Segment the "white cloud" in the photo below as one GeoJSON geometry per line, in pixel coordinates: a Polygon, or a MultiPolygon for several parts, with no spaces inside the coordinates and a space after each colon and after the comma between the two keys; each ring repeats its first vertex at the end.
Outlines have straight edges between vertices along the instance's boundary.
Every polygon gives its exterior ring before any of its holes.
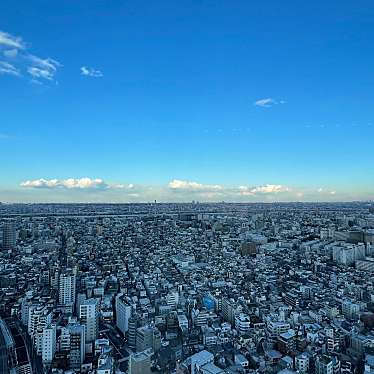
{"type": "Polygon", "coordinates": [[[21,183],[22,188],[23,187],[32,188],[51,188],[58,187],[60,186],[60,182],[56,179],[47,180],[42,178],[41,179],[33,180],[28,180],[24,182],[21,183]]]}
{"type": "Polygon", "coordinates": [[[17,69],[14,65],[4,61],[0,61],[0,74],[6,74],[15,76],[19,76],[21,75],[19,69],[17,69]]]}
{"type": "Polygon", "coordinates": [[[251,186],[244,186],[242,185],[238,187],[238,191],[239,195],[246,196],[252,196],[268,194],[276,194],[286,192],[290,192],[291,190],[289,187],[282,185],[266,184],[266,185],[250,187],[251,186]]]}
{"type": "Polygon", "coordinates": [[[168,183],[169,188],[173,190],[197,191],[219,191],[223,189],[223,187],[219,185],[207,185],[195,182],[180,180],[175,179],[168,183]]]}
{"type": "Polygon", "coordinates": [[[34,78],[43,78],[48,80],[52,80],[53,79],[53,75],[50,71],[36,67],[29,67],[27,70],[30,75],[34,78]]]}
{"type": "Polygon", "coordinates": [[[317,191],[318,193],[322,193],[331,195],[335,195],[336,193],[336,191],[335,190],[331,190],[325,189],[321,187],[322,188],[318,188],[317,191]]]}
{"type": "Polygon", "coordinates": [[[31,81],[33,82],[37,81],[40,85],[44,81],[54,81],[58,68],[62,66],[59,62],[51,58],[41,58],[30,53],[29,50],[30,48],[23,42],[22,38],[14,36],[8,33],[0,31],[0,52],[4,59],[0,67],[1,69],[0,73],[4,74],[8,74],[16,76],[20,76],[25,74],[31,76],[31,81]]]}
{"type": "Polygon", "coordinates": [[[72,188],[84,189],[89,188],[107,188],[109,185],[105,183],[102,179],[93,179],[85,177],[85,178],[76,179],[72,178],[67,179],[63,181],[62,180],[62,185],[67,188],[71,189],[72,188]]]}
{"type": "Polygon", "coordinates": [[[52,179],[48,180],[43,178],[34,180],[28,180],[21,183],[21,187],[32,188],[47,188],[51,189],[55,188],[78,189],[121,189],[126,187],[120,184],[110,184],[99,178],[95,179],[85,177],[83,178],[70,178],[63,180],[56,179],[52,179]]]}
{"type": "Polygon", "coordinates": [[[284,104],[287,102],[284,100],[279,100],[279,101],[272,98],[262,98],[264,99],[260,99],[254,102],[254,105],[257,106],[267,108],[271,107],[274,105],[280,104],[284,104]]]}
{"type": "Polygon", "coordinates": [[[184,202],[194,200],[210,202],[225,201],[230,202],[297,201],[333,201],[337,199],[352,198],[334,190],[323,187],[319,188],[304,186],[287,186],[283,184],[241,185],[234,186],[217,184],[206,184],[180,179],[172,179],[169,183],[161,185],[150,185],[106,182],[103,178],[86,178],[50,179],[44,178],[24,181],[20,185],[27,191],[22,192],[31,196],[53,197],[58,201],[62,199],[81,201],[90,201],[93,197],[101,201],[115,201],[122,202],[131,201],[144,202],[156,200],[166,202],[184,202]]]}
{"type": "Polygon", "coordinates": [[[80,67],[81,75],[92,77],[103,77],[103,73],[99,70],[92,68],[84,66],[80,67]]]}
{"type": "Polygon", "coordinates": [[[252,188],[247,186],[242,185],[238,187],[239,193],[240,195],[245,196],[252,196],[256,195],[252,192],[252,188]]]}
{"type": "Polygon", "coordinates": [[[285,192],[289,192],[292,190],[288,187],[283,185],[268,184],[260,186],[249,186],[241,185],[235,188],[231,187],[224,186],[216,184],[217,185],[201,184],[201,183],[175,179],[168,183],[168,186],[171,190],[184,192],[187,193],[189,192],[198,193],[202,196],[209,196],[206,194],[212,193],[216,195],[219,194],[223,197],[232,198],[240,196],[253,197],[268,194],[277,194],[285,192]]]}
{"type": "Polygon", "coordinates": [[[8,48],[25,49],[25,45],[21,37],[16,37],[8,33],[1,31],[0,32],[0,45],[4,46],[8,48]]]}
{"type": "Polygon", "coordinates": [[[271,194],[283,192],[289,192],[290,190],[290,188],[286,186],[280,185],[267,184],[265,185],[256,187],[251,190],[254,194],[260,193],[261,194],[271,194]]]}
{"type": "Polygon", "coordinates": [[[27,58],[31,64],[27,69],[28,72],[32,77],[37,79],[40,78],[48,80],[53,80],[57,71],[57,68],[63,66],[59,62],[53,59],[49,58],[43,59],[33,55],[28,55],[27,58]]]}

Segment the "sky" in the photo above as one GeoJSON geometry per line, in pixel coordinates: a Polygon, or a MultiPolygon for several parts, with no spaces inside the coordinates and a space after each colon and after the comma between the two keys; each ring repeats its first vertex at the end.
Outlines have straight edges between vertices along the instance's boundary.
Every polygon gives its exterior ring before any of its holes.
{"type": "Polygon", "coordinates": [[[0,202],[62,202],[235,201],[239,202],[274,201],[345,201],[374,199],[374,3],[370,1],[316,1],[180,0],[73,0],[1,0],[0,5],[0,202]]]}

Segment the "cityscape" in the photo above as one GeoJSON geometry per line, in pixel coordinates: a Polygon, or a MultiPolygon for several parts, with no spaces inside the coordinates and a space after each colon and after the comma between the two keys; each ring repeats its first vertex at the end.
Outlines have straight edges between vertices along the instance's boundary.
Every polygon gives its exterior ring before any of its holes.
{"type": "Polygon", "coordinates": [[[154,202],[150,204],[0,204],[2,248],[0,260],[1,366],[4,373],[93,373],[97,374],[144,373],[208,374],[215,373],[306,373],[324,374],[351,373],[371,374],[374,369],[374,203],[260,203],[256,204],[204,203],[167,204],[154,202]]]}
{"type": "Polygon", "coordinates": [[[374,374],[374,0],[255,1],[230,0],[0,0],[0,374],[374,374]]]}

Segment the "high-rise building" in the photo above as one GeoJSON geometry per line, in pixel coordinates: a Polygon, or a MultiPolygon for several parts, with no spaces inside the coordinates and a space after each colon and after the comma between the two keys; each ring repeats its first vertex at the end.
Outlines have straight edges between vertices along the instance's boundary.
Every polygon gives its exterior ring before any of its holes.
{"type": "Polygon", "coordinates": [[[69,329],[70,342],[69,359],[70,369],[76,369],[80,371],[82,363],[84,362],[85,356],[85,326],[77,323],[69,324],[68,331],[69,329]]]}
{"type": "Polygon", "coordinates": [[[152,349],[150,349],[137,353],[131,355],[129,361],[129,374],[150,374],[151,372],[151,357],[153,353],[152,349]]]}
{"type": "Polygon", "coordinates": [[[3,229],[3,249],[7,251],[10,250],[14,249],[16,244],[16,231],[15,224],[14,220],[7,220],[4,222],[3,229]]]}
{"type": "Polygon", "coordinates": [[[138,324],[138,319],[136,315],[131,315],[131,316],[128,321],[128,344],[130,348],[135,349],[136,347],[136,336],[138,324]]]}
{"type": "Polygon", "coordinates": [[[86,293],[84,292],[79,292],[78,294],[77,292],[76,299],[76,310],[79,314],[80,309],[80,305],[87,299],[86,293]]]}
{"type": "Polygon", "coordinates": [[[99,321],[99,317],[98,300],[93,298],[84,301],[80,304],[79,317],[82,324],[85,325],[85,338],[86,342],[94,342],[97,337],[99,321]]]}
{"type": "Polygon", "coordinates": [[[32,305],[28,310],[28,321],[27,325],[29,336],[33,337],[36,333],[38,329],[40,330],[44,329],[47,325],[51,323],[52,317],[52,313],[46,306],[40,305],[32,305]]]}
{"type": "Polygon", "coordinates": [[[116,298],[116,304],[115,302],[116,312],[116,325],[124,335],[128,330],[128,322],[132,312],[132,308],[129,302],[125,296],[121,294],[119,294],[116,298]]]}
{"type": "Polygon", "coordinates": [[[60,273],[59,284],[59,303],[66,306],[73,306],[75,302],[76,290],[76,276],[71,273],[62,273],[61,275],[60,273]]]}
{"type": "Polygon", "coordinates": [[[50,364],[53,360],[56,350],[56,326],[51,324],[49,325],[43,329],[42,346],[42,360],[44,364],[50,364]]]}

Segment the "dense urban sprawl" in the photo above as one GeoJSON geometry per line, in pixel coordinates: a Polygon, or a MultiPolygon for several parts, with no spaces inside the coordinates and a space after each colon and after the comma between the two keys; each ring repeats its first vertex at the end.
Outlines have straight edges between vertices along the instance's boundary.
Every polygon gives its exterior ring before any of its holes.
{"type": "Polygon", "coordinates": [[[2,242],[0,257],[0,372],[17,374],[42,373],[142,374],[161,373],[223,374],[228,373],[306,373],[317,374],[374,373],[374,205],[370,203],[348,203],[206,204],[195,202],[188,204],[0,204],[0,226],[2,242]]]}

